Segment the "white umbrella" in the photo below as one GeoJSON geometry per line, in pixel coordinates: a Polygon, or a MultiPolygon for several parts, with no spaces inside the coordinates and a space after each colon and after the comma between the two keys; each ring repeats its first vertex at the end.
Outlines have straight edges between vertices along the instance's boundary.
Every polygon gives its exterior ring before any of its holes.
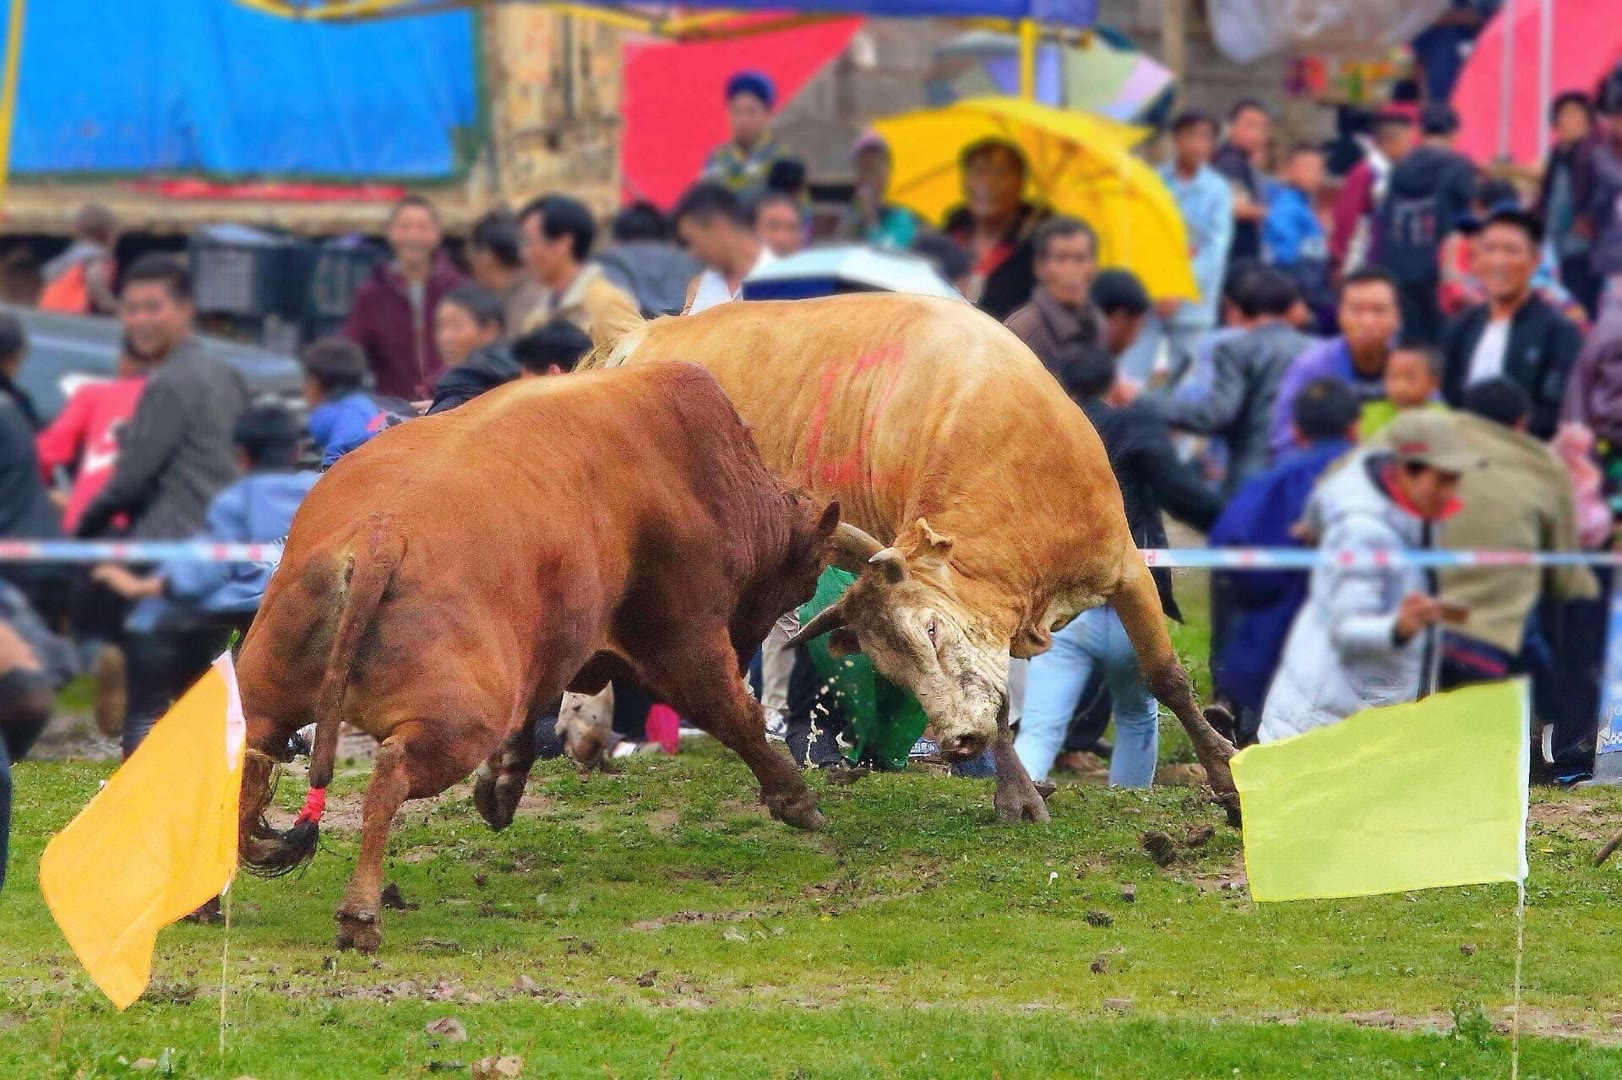
{"type": "Polygon", "coordinates": [[[743,282],[742,299],[786,299],[825,295],[854,288],[933,296],[963,301],[963,297],[937,272],[933,264],[925,258],[907,253],[883,251],[860,245],[839,245],[813,248],[773,261],[751,273],[743,282]]]}

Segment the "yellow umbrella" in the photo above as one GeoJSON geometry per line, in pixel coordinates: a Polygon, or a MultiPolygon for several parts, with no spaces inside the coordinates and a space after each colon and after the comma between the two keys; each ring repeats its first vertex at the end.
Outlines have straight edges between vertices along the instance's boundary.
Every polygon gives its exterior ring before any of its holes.
{"type": "Polygon", "coordinates": [[[989,137],[1003,138],[1021,147],[1030,165],[1026,198],[1088,221],[1100,236],[1099,264],[1130,269],[1141,278],[1152,297],[1198,299],[1186,235],[1178,207],[1160,176],[1130,150],[1148,134],[1146,129],[1083,112],[1063,110],[1016,98],[985,97],[883,119],[873,125],[890,147],[894,164],[889,199],[937,223],[963,199],[959,156],[964,148],[989,137]]]}

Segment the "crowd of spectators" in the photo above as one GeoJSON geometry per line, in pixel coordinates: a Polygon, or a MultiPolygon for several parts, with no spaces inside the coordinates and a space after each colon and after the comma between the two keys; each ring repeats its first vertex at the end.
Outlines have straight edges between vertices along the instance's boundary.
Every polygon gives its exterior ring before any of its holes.
{"type": "MultiPolygon", "coordinates": [[[[1017,143],[988,137],[961,151],[962,204],[934,223],[891,201],[892,151],[871,133],[852,145],[853,194],[816,238],[913,252],[1030,346],[1103,437],[1139,545],[1166,546],[1165,513],[1222,546],[1562,550],[1609,547],[1622,462],[1622,82],[1610,78],[1595,96],[1562,95],[1550,116],[1553,149],[1534,199],[1481,171],[1451,147],[1459,119],[1447,105],[1397,106],[1373,116],[1356,155],[1332,176],[1324,149],[1304,142],[1277,150],[1268,108],[1248,99],[1218,118],[1194,109],[1172,119],[1161,176],[1184,221],[1197,296],[1153,297],[1130,269],[1100,266],[1099,226],[1051,211],[1017,143]]],[[[15,380],[29,345],[17,320],[0,315],[0,536],[277,541],[318,473],[387,428],[455,408],[515,378],[566,374],[592,347],[657,314],[693,314],[737,298],[748,275],[814,240],[806,171],[773,134],[771,80],[743,72],[725,90],[731,134],[668,216],[642,202],[615,215],[605,244],[590,208],[560,192],[482,217],[454,261],[433,203],[413,195],[393,206],[384,231],[390,255],[358,288],[341,331],[304,348],[306,424],[280,406],[253,403],[238,373],[198,342],[187,267],[166,255],[113,264],[118,222],[94,207],[80,216],[73,245],[49,267],[46,299],[56,310],[115,314],[124,327],[117,379],[80,388],[48,426],[15,380]]],[[[1561,778],[1581,777],[1592,765],[1607,572],[1325,566],[1313,572],[1216,573],[1211,580],[1212,678],[1241,741],[1266,740],[1335,721],[1356,710],[1482,679],[1530,673],[1561,778]]],[[[0,563],[0,723],[12,759],[23,754],[41,726],[41,690],[85,670],[97,678],[97,719],[126,752],[252,612],[270,567],[221,564],[73,568],[0,563]]],[[[1081,746],[1109,755],[1112,784],[1151,784],[1157,755],[1158,715],[1114,612],[1100,608],[1066,626],[1028,672],[1017,752],[1039,780],[1081,746]],[[1113,705],[1116,745],[1103,742],[1097,700],[1113,705]]],[[[783,732],[796,658],[766,651],[760,681],[771,730],[783,732]]],[[[1181,616],[1165,571],[1156,572],[1168,618],[1181,616]]],[[[642,740],[635,718],[622,726],[632,747],[642,740]]]]}

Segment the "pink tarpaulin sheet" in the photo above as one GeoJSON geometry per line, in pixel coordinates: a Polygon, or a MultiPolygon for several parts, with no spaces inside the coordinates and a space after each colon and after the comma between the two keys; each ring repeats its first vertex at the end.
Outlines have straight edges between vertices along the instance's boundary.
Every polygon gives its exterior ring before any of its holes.
{"type": "MultiPolygon", "coordinates": [[[[1567,90],[1591,92],[1612,64],[1622,57],[1622,25],[1615,0],[1516,0],[1512,35],[1512,78],[1510,88],[1510,157],[1526,165],[1538,160],[1538,130],[1548,122],[1540,101],[1542,4],[1553,3],[1550,98],[1567,90]]],[[[1501,13],[1481,33],[1454,89],[1452,101],[1462,120],[1458,149],[1480,163],[1499,157],[1504,78],[1505,19],[1501,13]]]]}

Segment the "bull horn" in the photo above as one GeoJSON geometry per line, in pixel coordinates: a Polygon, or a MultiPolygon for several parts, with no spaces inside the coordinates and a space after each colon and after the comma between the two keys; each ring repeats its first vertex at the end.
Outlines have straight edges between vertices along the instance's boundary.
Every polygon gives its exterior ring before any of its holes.
{"type": "Polygon", "coordinates": [[[797,648],[833,631],[843,628],[846,623],[846,614],[843,609],[844,602],[842,598],[821,611],[785,642],[785,648],[797,648]]]}
{"type": "Polygon", "coordinates": [[[842,521],[837,525],[829,541],[834,565],[850,573],[859,575],[864,565],[877,553],[883,549],[883,545],[869,534],[854,525],[842,521]]]}
{"type": "Polygon", "coordinates": [[[868,563],[881,572],[890,584],[898,584],[908,577],[905,555],[897,548],[891,547],[882,550],[872,556],[868,563]]]}

